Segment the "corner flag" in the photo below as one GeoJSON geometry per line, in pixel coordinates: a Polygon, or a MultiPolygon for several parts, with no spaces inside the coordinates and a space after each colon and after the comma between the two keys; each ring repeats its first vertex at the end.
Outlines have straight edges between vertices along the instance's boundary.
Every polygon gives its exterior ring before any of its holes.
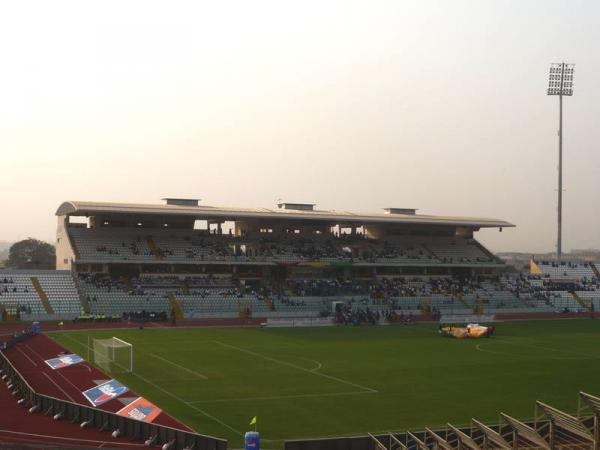
{"type": "Polygon", "coordinates": [[[250,422],[250,425],[256,425],[257,423],[257,416],[254,416],[250,422]]]}

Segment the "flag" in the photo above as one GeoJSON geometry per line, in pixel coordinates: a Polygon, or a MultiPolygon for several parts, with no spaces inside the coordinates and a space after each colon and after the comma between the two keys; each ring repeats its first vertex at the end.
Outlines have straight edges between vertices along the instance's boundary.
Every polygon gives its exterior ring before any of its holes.
{"type": "Polygon", "coordinates": [[[64,325],[63,321],[62,321],[58,323],[59,326],[63,326],[64,325]]]}
{"type": "Polygon", "coordinates": [[[256,425],[257,423],[257,416],[254,416],[250,422],[250,425],[256,425]]]}

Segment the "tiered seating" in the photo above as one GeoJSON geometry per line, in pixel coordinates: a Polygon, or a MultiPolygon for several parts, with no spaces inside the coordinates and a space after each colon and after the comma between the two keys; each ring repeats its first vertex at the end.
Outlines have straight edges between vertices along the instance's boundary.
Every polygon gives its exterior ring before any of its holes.
{"type": "Polygon", "coordinates": [[[591,291],[577,291],[576,294],[582,299],[587,301],[591,301],[593,304],[595,312],[596,311],[600,311],[600,290],[593,290],[591,291]]]}
{"type": "Polygon", "coordinates": [[[481,283],[481,288],[476,290],[476,298],[475,302],[483,305],[486,311],[501,310],[507,312],[511,310],[521,310],[527,307],[527,305],[514,295],[515,294],[507,290],[503,290],[497,286],[490,283],[481,283]]]}
{"type": "Polygon", "coordinates": [[[550,299],[551,303],[554,305],[556,310],[564,310],[566,309],[570,311],[579,311],[583,309],[582,305],[568,292],[564,291],[552,291],[550,299]]]}
{"type": "Polygon", "coordinates": [[[560,279],[579,280],[586,280],[590,282],[596,281],[596,276],[590,264],[588,263],[562,262],[549,262],[545,261],[537,264],[542,269],[543,273],[551,279],[562,280],[560,279]]]}
{"type": "Polygon", "coordinates": [[[36,275],[42,288],[46,294],[55,314],[66,315],[72,315],[75,317],[80,314],[81,308],[80,296],[78,292],[72,275],[68,272],[57,271],[52,273],[42,273],[36,275]]]}
{"type": "Polygon", "coordinates": [[[223,237],[212,237],[207,234],[194,234],[187,232],[169,232],[161,231],[157,232],[152,229],[152,238],[159,249],[163,258],[172,261],[208,260],[215,261],[222,261],[229,260],[232,255],[231,250],[226,243],[227,238],[223,237]]]}
{"type": "Polygon", "coordinates": [[[133,233],[129,230],[116,228],[83,228],[75,227],[70,229],[70,233],[81,260],[104,261],[110,261],[133,260],[139,261],[156,259],[148,245],[146,237],[149,233],[133,233]]]}
{"type": "Polygon", "coordinates": [[[121,281],[117,281],[106,275],[84,275],[83,273],[80,277],[80,284],[85,294],[85,299],[90,309],[90,313],[95,315],[120,316],[124,313],[147,311],[148,312],[166,312],[170,311],[168,298],[159,288],[146,290],[129,285],[121,281]]]}
{"type": "Polygon", "coordinates": [[[372,262],[383,263],[399,263],[422,264],[440,263],[439,259],[433,255],[422,245],[413,241],[402,239],[394,239],[387,241],[370,243],[371,251],[364,256],[372,262]]]}
{"type": "Polygon", "coordinates": [[[265,312],[269,311],[267,303],[253,295],[246,295],[242,296],[219,289],[207,289],[201,295],[197,294],[177,294],[176,297],[183,305],[186,314],[191,314],[195,317],[234,317],[238,316],[240,312],[248,311],[255,315],[263,317],[265,312]]]}
{"type": "Polygon", "coordinates": [[[447,263],[467,263],[488,262],[493,261],[488,254],[484,253],[474,240],[470,239],[465,239],[445,238],[442,237],[438,238],[428,238],[424,244],[428,250],[432,252],[440,261],[447,263]]]}
{"type": "Polygon", "coordinates": [[[262,236],[249,236],[239,237],[223,234],[210,234],[204,231],[156,229],[94,228],[72,227],[70,233],[81,261],[137,261],[192,262],[210,261],[217,262],[269,262],[273,263],[290,262],[366,263],[381,264],[470,264],[495,262],[473,239],[438,237],[392,237],[381,240],[367,239],[361,235],[353,236],[338,236],[292,237],[266,238],[262,236]]]}
{"type": "Polygon", "coordinates": [[[7,313],[14,314],[18,308],[21,314],[36,315],[47,315],[47,312],[33,282],[33,278],[37,278],[55,314],[61,317],[78,316],[81,310],[81,300],[74,281],[70,272],[63,271],[35,270],[30,271],[24,270],[6,270],[0,272],[0,303],[6,306],[7,313]]]}
{"type": "Polygon", "coordinates": [[[145,311],[160,312],[169,312],[169,306],[168,298],[154,292],[150,291],[145,295],[136,295],[130,294],[124,291],[114,290],[109,291],[104,288],[99,288],[89,284],[85,284],[84,287],[90,308],[90,312],[95,315],[119,316],[124,313],[145,311]]]}
{"type": "Polygon", "coordinates": [[[18,309],[21,314],[42,314],[46,313],[44,306],[33,285],[30,274],[8,272],[2,271],[0,274],[0,301],[8,313],[13,315],[16,314],[18,309]]]}

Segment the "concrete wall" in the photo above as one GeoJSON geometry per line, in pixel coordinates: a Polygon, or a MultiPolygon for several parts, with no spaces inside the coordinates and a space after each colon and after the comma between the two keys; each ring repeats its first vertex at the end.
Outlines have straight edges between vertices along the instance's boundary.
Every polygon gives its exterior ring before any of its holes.
{"type": "Polygon", "coordinates": [[[57,229],[56,252],[56,270],[71,270],[72,262],[75,257],[75,253],[67,231],[68,217],[66,216],[57,216],[57,229]]]}

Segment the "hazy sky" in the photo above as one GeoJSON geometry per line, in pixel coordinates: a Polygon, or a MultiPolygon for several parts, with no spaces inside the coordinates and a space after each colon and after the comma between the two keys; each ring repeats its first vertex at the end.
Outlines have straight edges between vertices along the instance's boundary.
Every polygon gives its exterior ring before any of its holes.
{"type": "Polygon", "coordinates": [[[558,98],[545,96],[549,62],[576,62],[574,97],[565,99],[565,225],[564,248],[600,248],[600,25],[600,2],[596,0],[349,1],[131,2],[122,1],[78,2],[3,2],[0,11],[0,241],[32,237],[54,240],[56,207],[64,200],[155,202],[166,196],[201,197],[206,204],[273,207],[277,198],[317,203],[319,208],[376,211],[387,206],[419,208],[422,213],[497,217],[517,224],[514,230],[480,232],[479,238],[493,250],[551,251],[555,246],[558,98]]]}

